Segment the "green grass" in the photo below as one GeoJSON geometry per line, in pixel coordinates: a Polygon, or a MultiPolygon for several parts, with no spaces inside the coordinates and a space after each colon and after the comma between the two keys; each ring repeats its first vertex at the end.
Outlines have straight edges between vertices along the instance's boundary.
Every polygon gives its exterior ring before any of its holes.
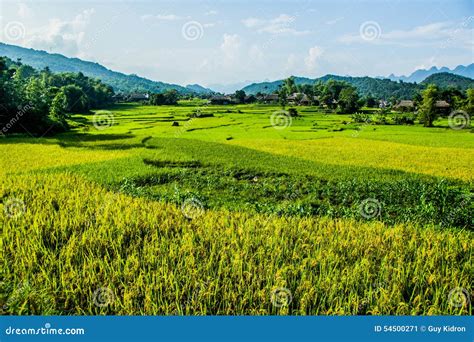
{"type": "Polygon", "coordinates": [[[2,206],[0,252],[1,267],[0,300],[6,314],[432,314],[471,314],[472,306],[451,306],[449,293],[459,287],[471,292],[473,239],[473,184],[474,136],[470,130],[449,130],[446,120],[439,120],[434,127],[354,124],[349,115],[322,114],[315,107],[298,107],[300,115],[285,129],[274,129],[269,117],[281,107],[265,105],[205,106],[198,102],[185,102],[177,106],[154,107],[125,104],[100,112],[113,125],[95,128],[93,114],[73,116],[74,131],[42,139],[15,135],[0,140],[1,163],[0,202],[2,206]],[[294,297],[290,306],[279,308],[272,305],[271,294],[277,288],[288,288],[294,297]],[[103,306],[94,305],[94,291],[107,287],[115,299],[103,306]],[[12,210],[20,215],[4,215],[12,210]]]}

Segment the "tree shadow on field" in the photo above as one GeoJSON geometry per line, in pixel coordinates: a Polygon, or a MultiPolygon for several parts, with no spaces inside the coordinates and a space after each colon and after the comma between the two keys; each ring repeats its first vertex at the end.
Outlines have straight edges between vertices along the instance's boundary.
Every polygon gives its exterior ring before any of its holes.
{"type": "Polygon", "coordinates": [[[128,140],[135,138],[136,136],[132,134],[98,134],[76,133],[74,134],[70,134],[59,137],[57,144],[62,147],[66,148],[77,147],[98,150],[123,150],[143,147],[143,145],[139,143],[133,143],[128,140]]]}
{"type": "Polygon", "coordinates": [[[51,137],[33,138],[30,136],[23,134],[13,135],[2,138],[0,138],[0,145],[5,145],[22,143],[46,145],[57,145],[66,148],[77,147],[93,149],[102,149],[106,150],[123,149],[127,149],[139,147],[145,147],[141,144],[135,144],[128,142],[131,139],[135,138],[136,136],[132,134],[95,134],[71,132],[66,132],[51,137]],[[123,140],[123,143],[118,142],[123,140]],[[117,143],[110,143],[115,141],[117,143]]]}

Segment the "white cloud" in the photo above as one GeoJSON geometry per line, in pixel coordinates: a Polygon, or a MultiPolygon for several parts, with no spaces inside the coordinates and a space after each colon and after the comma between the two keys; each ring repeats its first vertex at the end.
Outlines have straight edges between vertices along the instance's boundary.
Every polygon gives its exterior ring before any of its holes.
{"type": "Polygon", "coordinates": [[[410,30],[397,30],[391,31],[382,35],[383,39],[394,41],[398,41],[418,39],[428,40],[437,39],[441,36],[445,36],[450,32],[449,24],[445,23],[434,23],[430,24],[416,27],[410,30]]]}
{"type": "Polygon", "coordinates": [[[318,61],[323,54],[323,50],[322,48],[318,46],[314,46],[309,49],[307,57],[305,57],[305,65],[308,70],[309,71],[313,71],[316,69],[318,61]]]}
{"type": "Polygon", "coordinates": [[[288,71],[289,70],[293,70],[297,67],[298,61],[298,60],[297,56],[293,53],[292,53],[288,56],[285,69],[288,71]]]}
{"type": "Polygon", "coordinates": [[[426,60],[422,61],[421,64],[417,65],[414,69],[414,70],[425,69],[429,69],[432,67],[437,65],[436,61],[436,57],[434,55],[426,60]]]}
{"type": "Polygon", "coordinates": [[[260,46],[256,45],[252,45],[249,50],[249,58],[254,62],[258,62],[262,61],[264,57],[264,53],[260,46]]]}
{"type": "Polygon", "coordinates": [[[159,21],[173,21],[185,19],[185,17],[180,16],[173,14],[164,14],[150,15],[149,14],[141,16],[142,21],[154,20],[159,21]]]}
{"type": "Polygon", "coordinates": [[[296,21],[296,17],[285,14],[281,14],[273,19],[262,19],[253,17],[247,18],[242,20],[242,22],[247,28],[251,28],[256,29],[258,33],[283,34],[298,35],[302,35],[310,33],[308,30],[300,31],[292,27],[291,27],[294,23],[296,21]]]}
{"type": "Polygon", "coordinates": [[[19,3],[18,6],[18,13],[17,11],[18,16],[22,19],[29,18],[33,15],[33,13],[30,7],[24,3],[19,3]]]}
{"type": "Polygon", "coordinates": [[[257,18],[251,17],[250,18],[244,19],[243,18],[242,22],[246,27],[251,28],[258,26],[264,23],[265,21],[262,20],[257,18]]]}
{"type": "Polygon", "coordinates": [[[92,9],[86,9],[71,20],[50,19],[48,25],[32,31],[25,39],[25,45],[39,49],[44,49],[72,56],[81,56],[80,46],[84,39],[85,32],[95,11],[92,9]]]}
{"type": "Polygon", "coordinates": [[[240,35],[227,33],[222,36],[222,41],[216,48],[207,51],[204,57],[195,66],[197,72],[212,78],[214,82],[218,82],[222,79],[226,78],[236,82],[243,78],[247,78],[266,67],[265,58],[265,54],[261,46],[244,39],[240,35]]]}
{"type": "Polygon", "coordinates": [[[238,60],[242,43],[240,37],[236,34],[224,34],[222,44],[220,45],[220,49],[223,54],[225,63],[232,63],[238,60]]]}
{"type": "MultiPolygon", "coordinates": [[[[443,47],[451,42],[456,41],[456,46],[461,46],[471,49],[473,48],[472,36],[474,32],[473,29],[468,28],[470,19],[460,23],[444,22],[439,22],[415,27],[407,30],[393,30],[386,33],[381,32],[378,38],[373,40],[369,40],[370,43],[379,44],[387,44],[408,47],[428,46],[443,47]]],[[[339,41],[347,44],[368,42],[359,34],[349,34],[339,37],[339,41]]]]}
{"type": "Polygon", "coordinates": [[[334,25],[340,21],[344,19],[344,17],[337,17],[337,18],[330,20],[326,21],[326,24],[329,25],[334,25]]]}
{"type": "Polygon", "coordinates": [[[211,10],[209,11],[204,14],[208,16],[213,15],[217,15],[218,13],[218,11],[216,10],[211,10]]]}

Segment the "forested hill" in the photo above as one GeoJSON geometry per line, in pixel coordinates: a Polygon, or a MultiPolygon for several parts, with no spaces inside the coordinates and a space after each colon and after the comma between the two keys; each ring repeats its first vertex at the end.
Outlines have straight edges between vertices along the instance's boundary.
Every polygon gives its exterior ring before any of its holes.
{"type": "Polygon", "coordinates": [[[104,107],[112,103],[114,93],[112,88],[95,78],[90,78],[81,73],[54,73],[47,69],[39,71],[28,65],[0,56],[0,135],[15,133],[22,133],[37,134],[41,136],[66,130],[70,127],[68,121],[71,113],[86,113],[92,108],[99,108],[104,107]]]}
{"type": "Polygon", "coordinates": [[[171,89],[175,89],[181,94],[202,93],[206,91],[205,87],[196,91],[196,86],[188,88],[179,85],[150,80],[133,74],[127,75],[119,72],[113,71],[97,63],[86,61],[76,58],[69,58],[60,54],[52,54],[42,51],[11,45],[0,43],[0,56],[5,56],[14,60],[21,59],[22,63],[29,65],[40,70],[47,67],[54,72],[81,72],[86,76],[99,79],[105,83],[111,85],[116,93],[121,92],[145,92],[160,93],[171,89]]]}
{"type": "MultiPolygon", "coordinates": [[[[319,78],[313,79],[302,77],[295,77],[294,79],[296,84],[314,84],[320,81],[325,82],[331,79],[348,82],[357,88],[358,92],[361,96],[365,96],[370,95],[376,98],[383,98],[387,99],[391,97],[400,98],[412,98],[416,92],[424,87],[424,81],[422,84],[392,81],[388,79],[383,79],[368,77],[358,77],[331,75],[326,75],[319,78]]],[[[444,88],[448,83],[463,91],[472,86],[473,79],[448,73],[441,73],[430,76],[427,80],[432,83],[444,88]]],[[[262,93],[267,94],[276,92],[284,80],[278,80],[273,82],[254,83],[241,89],[248,94],[253,94],[262,93]]]]}
{"type": "Polygon", "coordinates": [[[460,90],[464,90],[468,88],[474,88],[474,80],[471,78],[461,76],[446,72],[442,72],[444,73],[439,73],[431,75],[425,79],[422,83],[425,84],[435,84],[442,88],[452,87],[460,89],[460,90]]]}

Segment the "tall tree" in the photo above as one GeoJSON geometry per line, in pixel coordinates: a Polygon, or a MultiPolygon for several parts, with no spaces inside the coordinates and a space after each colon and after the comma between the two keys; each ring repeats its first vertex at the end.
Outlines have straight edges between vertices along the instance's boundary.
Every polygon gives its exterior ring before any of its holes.
{"type": "Polygon", "coordinates": [[[295,78],[292,76],[286,79],[285,79],[283,84],[285,89],[286,89],[287,94],[292,94],[296,92],[297,90],[297,88],[295,82],[295,78]]]}
{"type": "Polygon", "coordinates": [[[246,94],[245,91],[241,90],[237,90],[234,95],[238,102],[241,103],[245,103],[246,94]]]}
{"type": "Polygon", "coordinates": [[[468,114],[472,116],[473,114],[474,116],[474,88],[468,88],[466,92],[467,99],[466,100],[466,104],[465,108],[468,114]]]}
{"type": "Polygon", "coordinates": [[[53,120],[54,120],[59,123],[60,123],[63,128],[67,128],[67,123],[66,121],[68,105],[68,100],[66,94],[64,93],[64,89],[61,89],[56,95],[52,101],[50,109],[50,114],[53,120]]]}
{"type": "Polygon", "coordinates": [[[437,86],[433,84],[429,84],[426,89],[422,93],[422,99],[423,97],[421,108],[421,118],[425,127],[432,127],[435,120],[437,116],[436,106],[436,102],[438,98],[438,94],[439,92],[437,86]]]}
{"type": "Polygon", "coordinates": [[[286,87],[282,86],[281,85],[278,91],[278,97],[279,103],[283,109],[284,107],[285,109],[287,102],[287,95],[288,95],[286,87]]]}
{"type": "Polygon", "coordinates": [[[176,105],[178,101],[179,97],[178,92],[174,89],[170,89],[164,93],[165,100],[165,104],[170,105],[176,105]]]}
{"type": "Polygon", "coordinates": [[[350,86],[348,86],[343,88],[340,92],[338,100],[338,104],[339,110],[343,113],[351,114],[356,112],[359,108],[359,103],[358,105],[359,97],[357,91],[354,87],[350,86]]]}
{"type": "Polygon", "coordinates": [[[89,78],[80,73],[64,73],[56,74],[47,69],[38,71],[28,66],[7,58],[0,58],[0,126],[3,134],[20,132],[39,133],[53,133],[67,128],[66,119],[67,112],[81,112],[88,111],[92,103],[96,109],[111,103],[113,92],[112,88],[94,79],[89,78]]]}

